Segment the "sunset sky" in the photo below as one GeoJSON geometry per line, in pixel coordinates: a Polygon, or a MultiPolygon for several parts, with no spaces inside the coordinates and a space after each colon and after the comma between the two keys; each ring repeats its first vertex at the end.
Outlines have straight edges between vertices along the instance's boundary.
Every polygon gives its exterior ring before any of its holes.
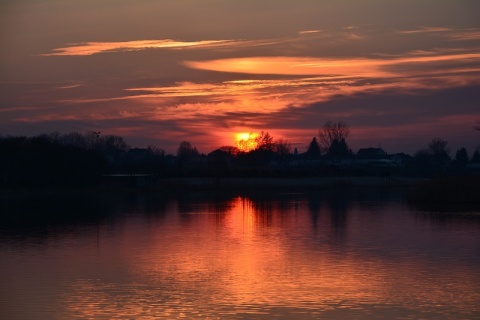
{"type": "Polygon", "coordinates": [[[352,127],[348,142],[353,150],[380,145],[389,153],[401,152],[414,153],[436,136],[448,141],[453,152],[465,145],[470,155],[480,144],[480,133],[472,128],[480,119],[480,1],[476,0],[337,0],[157,0],[5,0],[0,2],[0,135],[34,135],[56,131],[63,133],[95,131],[123,136],[132,147],[145,147],[151,143],[173,154],[182,140],[189,140],[200,152],[207,153],[223,145],[234,145],[237,133],[267,131],[275,138],[285,138],[302,152],[326,121],[344,121],[352,127]]]}

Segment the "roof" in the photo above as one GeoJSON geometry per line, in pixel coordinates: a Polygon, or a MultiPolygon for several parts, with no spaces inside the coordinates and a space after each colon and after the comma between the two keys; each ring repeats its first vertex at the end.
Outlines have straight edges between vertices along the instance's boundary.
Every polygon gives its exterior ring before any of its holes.
{"type": "Polygon", "coordinates": [[[386,156],[387,154],[383,149],[379,148],[362,148],[358,150],[357,155],[360,156],[386,156]]]}

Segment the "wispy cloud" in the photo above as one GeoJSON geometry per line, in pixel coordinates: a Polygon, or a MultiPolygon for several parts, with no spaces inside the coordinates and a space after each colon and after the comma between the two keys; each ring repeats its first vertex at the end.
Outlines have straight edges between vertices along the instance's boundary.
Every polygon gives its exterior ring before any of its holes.
{"type": "Polygon", "coordinates": [[[402,34],[415,34],[432,33],[436,33],[449,32],[453,31],[453,29],[444,27],[419,27],[421,28],[406,30],[401,30],[397,31],[397,33],[402,34]]]}
{"type": "Polygon", "coordinates": [[[138,51],[152,49],[168,49],[172,50],[189,49],[223,49],[232,48],[236,49],[247,48],[252,48],[262,46],[272,46],[280,44],[290,44],[305,41],[309,41],[314,38],[321,37],[327,39],[334,39],[359,40],[365,38],[352,28],[339,31],[327,33],[316,29],[299,31],[297,35],[280,38],[262,39],[251,40],[243,39],[202,40],[194,41],[184,41],[169,39],[138,40],[111,42],[93,42],[72,43],[62,47],[53,49],[51,53],[40,54],[40,56],[87,56],[102,53],[113,52],[138,51]]]}
{"type": "Polygon", "coordinates": [[[225,81],[218,83],[212,83],[202,84],[190,82],[183,82],[179,83],[175,86],[159,87],[135,88],[125,89],[129,91],[137,91],[155,94],[165,97],[203,96],[218,96],[222,97],[235,96],[241,96],[250,94],[261,91],[267,91],[271,92],[274,88],[281,89],[287,89],[293,87],[299,88],[307,86],[318,87],[345,84],[349,84],[353,81],[344,79],[341,77],[315,77],[311,78],[280,79],[272,80],[235,80],[225,81]]]}
{"type": "Polygon", "coordinates": [[[476,28],[460,29],[455,29],[443,27],[422,27],[415,29],[407,30],[403,30],[397,31],[398,34],[415,35],[420,35],[431,34],[438,37],[443,37],[448,40],[455,41],[463,41],[480,40],[480,29],[476,28]]]}
{"type": "Polygon", "coordinates": [[[306,57],[250,57],[225,59],[202,61],[188,61],[184,62],[185,66],[195,69],[223,72],[251,74],[292,75],[312,75],[335,76],[364,77],[381,78],[399,76],[399,71],[393,71],[394,67],[399,67],[407,65],[416,65],[420,68],[416,70],[421,74],[421,68],[430,63],[455,63],[474,62],[480,59],[480,52],[476,52],[444,54],[427,54],[421,55],[416,52],[414,54],[406,55],[402,57],[390,58],[356,58],[348,59],[328,58],[306,57]]]}
{"type": "Polygon", "coordinates": [[[0,113],[7,112],[18,112],[27,111],[44,110],[49,108],[43,106],[41,107],[37,106],[23,107],[17,106],[19,107],[1,108],[0,109],[0,113]]]}
{"type": "Polygon", "coordinates": [[[298,32],[299,35],[305,35],[316,34],[322,32],[322,30],[303,30],[298,32]]]}
{"type": "Polygon", "coordinates": [[[84,85],[82,84],[73,84],[69,85],[66,85],[57,87],[57,89],[71,89],[81,87],[84,85]]]}
{"type": "MultiPolygon", "coordinates": [[[[124,90],[128,94],[121,96],[107,98],[87,99],[82,98],[58,101],[61,103],[88,103],[103,102],[123,100],[147,100],[180,101],[186,99],[194,99],[197,101],[209,101],[215,104],[227,101],[238,100],[256,100],[279,99],[298,102],[307,98],[307,95],[314,95],[316,100],[320,96],[316,93],[324,94],[333,88],[337,89],[342,86],[353,85],[355,81],[344,77],[331,77],[318,77],[264,80],[242,79],[244,80],[232,80],[215,83],[180,82],[170,86],[129,88],[124,90]]],[[[259,112],[269,112],[281,105],[276,104],[272,104],[264,108],[259,112]]]]}
{"type": "Polygon", "coordinates": [[[200,48],[226,46],[236,42],[231,40],[213,40],[191,41],[177,41],[169,39],[162,40],[141,40],[117,42],[87,42],[68,45],[70,46],[54,49],[52,53],[42,54],[42,56],[86,56],[106,52],[131,51],[136,51],[150,49],[175,49],[200,48]]]}
{"type": "Polygon", "coordinates": [[[451,34],[449,36],[451,40],[460,41],[480,40],[480,29],[468,29],[466,30],[458,31],[451,34]]]}

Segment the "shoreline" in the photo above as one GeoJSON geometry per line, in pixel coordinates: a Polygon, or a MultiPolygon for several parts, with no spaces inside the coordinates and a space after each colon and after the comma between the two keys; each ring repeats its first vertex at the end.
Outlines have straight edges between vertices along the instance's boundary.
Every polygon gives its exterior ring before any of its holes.
{"type": "Polygon", "coordinates": [[[205,187],[240,187],[253,188],[258,187],[281,188],[325,188],[348,187],[363,187],[382,188],[386,187],[399,188],[407,188],[424,181],[424,179],[412,178],[373,177],[348,177],[322,177],[300,178],[223,178],[219,179],[211,178],[198,178],[170,179],[168,182],[178,186],[205,187]]]}
{"type": "Polygon", "coordinates": [[[121,175],[103,181],[94,187],[64,188],[57,187],[27,188],[23,187],[17,188],[0,189],[0,195],[25,194],[60,194],[90,193],[99,194],[124,193],[159,193],[163,194],[195,191],[202,192],[228,192],[259,191],[263,192],[274,191],[291,191],[337,189],[356,189],[360,188],[379,189],[402,189],[406,190],[425,182],[427,179],[402,177],[353,177],[349,176],[339,177],[277,178],[270,177],[252,178],[224,178],[200,177],[176,178],[161,178],[151,175],[121,175]]]}

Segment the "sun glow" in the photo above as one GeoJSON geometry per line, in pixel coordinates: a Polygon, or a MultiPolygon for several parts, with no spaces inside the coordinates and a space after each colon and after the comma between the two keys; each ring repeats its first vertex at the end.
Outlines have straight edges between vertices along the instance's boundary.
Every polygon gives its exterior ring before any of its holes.
{"type": "Polygon", "coordinates": [[[243,152],[248,152],[255,149],[256,148],[258,144],[257,140],[258,134],[256,133],[249,133],[243,132],[241,133],[236,133],[236,144],[239,150],[243,152]]]}

